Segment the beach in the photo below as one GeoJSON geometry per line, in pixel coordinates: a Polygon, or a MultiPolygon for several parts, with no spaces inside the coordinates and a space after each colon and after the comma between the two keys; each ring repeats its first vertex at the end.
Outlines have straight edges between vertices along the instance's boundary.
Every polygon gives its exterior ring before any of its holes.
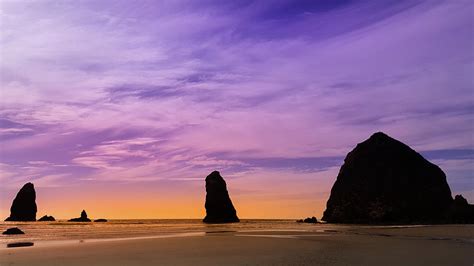
{"type": "MultiPolygon", "coordinates": [[[[152,234],[142,234],[122,232],[122,236],[95,238],[91,235],[75,238],[70,236],[66,239],[57,238],[33,242],[35,246],[25,247],[7,248],[6,243],[13,243],[12,239],[6,241],[2,237],[3,245],[0,251],[0,265],[226,265],[472,265],[474,261],[474,226],[470,225],[395,226],[370,226],[311,224],[298,224],[292,221],[264,221],[252,220],[239,224],[202,226],[195,222],[188,222],[181,225],[194,224],[192,229],[184,230],[178,226],[172,227],[170,222],[166,228],[152,234]]],[[[102,231],[108,227],[118,227],[113,224],[100,225],[102,231]]],[[[28,241],[27,235],[13,241],[28,241]]],[[[51,224],[42,226],[55,227],[51,224]]]]}

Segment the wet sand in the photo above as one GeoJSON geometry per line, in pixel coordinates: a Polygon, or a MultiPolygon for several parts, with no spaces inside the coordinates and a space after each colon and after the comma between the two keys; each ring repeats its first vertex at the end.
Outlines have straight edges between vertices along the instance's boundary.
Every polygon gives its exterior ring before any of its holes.
{"type": "Polygon", "coordinates": [[[319,230],[316,224],[311,231],[270,231],[272,230],[229,232],[217,231],[208,233],[185,235],[172,235],[168,237],[120,239],[74,241],[57,243],[52,241],[30,247],[4,248],[0,250],[0,265],[207,265],[470,265],[474,264],[474,226],[387,227],[343,226],[336,230],[319,230]]]}

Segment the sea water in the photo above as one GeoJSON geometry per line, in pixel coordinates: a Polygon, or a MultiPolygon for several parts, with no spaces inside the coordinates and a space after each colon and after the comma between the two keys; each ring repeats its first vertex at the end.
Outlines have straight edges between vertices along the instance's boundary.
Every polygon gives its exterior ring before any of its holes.
{"type": "Polygon", "coordinates": [[[62,220],[51,222],[0,222],[0,228],[2,232],[8,228],[17,227],[24,231],[24,235],[0,235],[0,248],[7,248],[8,246],[20,244],[39,246],[53,244],[110,241],[133,239],[141,239],[179,237],[202,236],[216,234],[230,234],[242,236],[252,236],[286,238],[298,238],[304,236],[323,236],[328,237],[337,234],[363,235],[381,237],[390,237],[394,236],[407,238],[420,237],[439,240],[446,239],[454,239],[458,241],[473,243],[474,226],[470,225],[402,225],[396,226],[352,225],[320,224],[314,224],[298,223],[294,220],[276,220],[242,219],[240,223],[218,224],[205,224],[199,219],[136,219],[132,220],[110,220],[106,222],[69,222],[62,220]]]}
{"type": "Polygon", "coordinates": [[[110,220],[106,222],[70,222],[61,220],[52,222],[0,222],[0,229],[2,232],[8,228],[17,227],[26,233],[22,235],[2,235],[0,239],[0,247],[6,247],[8,243],[25,242],[39,242],[53,240],[93,240],[120,238],[141,238],[191,235],[204,233],[204,234],[228,232],[240,232],[263,231],[269,230],[276,231],[288,231],[309,230],[312,226],[305,224],[299,224],[292,220],[243,220],[239,223],[219,224],[206,224],[197,219],[144,219],[142,220],[135,219],[131,220],[110,220]]]}

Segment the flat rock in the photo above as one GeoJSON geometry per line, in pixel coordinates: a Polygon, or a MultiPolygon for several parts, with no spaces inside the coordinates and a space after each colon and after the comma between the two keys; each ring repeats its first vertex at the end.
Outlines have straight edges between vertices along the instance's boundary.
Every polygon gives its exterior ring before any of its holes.
{"type": "Polygon", "coordinates": [[[33,246],[35,244],[32,242],[12,242],[14,243],[9,243],[7,244],[7,248],[25,247],[33,246]]]}
{"type": "Polygon", "coordinates": [[[56,221],[54,217],[52,216],[45,215],[43,216],[39,219],[37,220],[40,221],[56,221]]]}

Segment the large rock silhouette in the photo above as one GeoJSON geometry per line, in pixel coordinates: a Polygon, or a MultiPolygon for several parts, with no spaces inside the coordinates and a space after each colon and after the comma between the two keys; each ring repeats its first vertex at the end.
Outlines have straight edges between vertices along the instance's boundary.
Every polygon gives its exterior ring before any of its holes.
{"type": "Polygon", "coordinates": [[[205,204],[206,212],[206,216],[202,222],[209,223],[223,223],[240,222],[235,209],[228,194],[225,180],[223,179],[218,171],[214,171],[206,177],[206,200],[205,204]]]}
{"type": "Polygon", "coordinates": [[[4,221],[36,221],[37,206],[35,201],[36,199],[36,194],[33,183],[26,183],[20,190],[17,194],[11,206],[10,211],[10,216],[4,221]]]}
{"type": "Polygon", "coordinates": [[[416,152],[406,145],[378,131],[367,140],[359,144],[346,157],[334,184],[322,220],[333,223],[376,223],[387,224],[434,223],[450,222],[447,215],[453,203],[453,199],[444,172],[437,166],[429,162],[416,152]]]}

